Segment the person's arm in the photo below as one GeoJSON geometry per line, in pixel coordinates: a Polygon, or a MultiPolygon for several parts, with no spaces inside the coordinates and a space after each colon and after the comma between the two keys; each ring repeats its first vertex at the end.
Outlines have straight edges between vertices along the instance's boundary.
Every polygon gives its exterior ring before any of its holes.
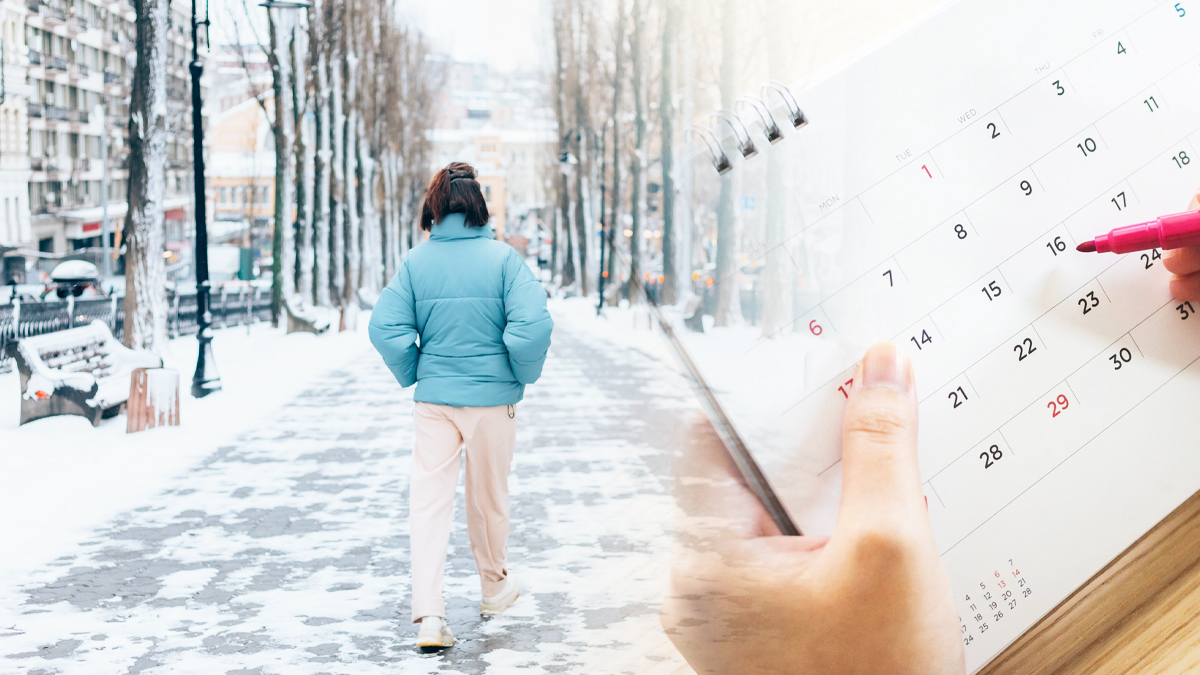
{"type": "MultiPolygon", "coordinates": [[[[1165,251],[1163,255],[1165,267],[1173,274],[1169,286],[1172,297],[1182,301],[1200,301],[1200,246],[1176,249],[1165,251]]],[[[1200,187],[1195,193],[1189,205],[1189,210],[1195,210],[1200,208],[1200,187]]]]}
{"type": "Polygon", "coordinates": [[[402,387],[407,387],[417,382],[417,369],[420,353],[413,292],[406,262],[402,263],[400,269],[382,293],[373,310],[369,328],[370,340],[402,387]]]}
{"type": "Polygon", "coordinates": [[[521,257],[514,252],[505,259],[505,278],[504,305],[506,323],[503,334],[503,341],[508,352],[510,367],[517,381],[522,384],[531,384],[540,377],[550,344],[553,322],[547,309],[545,291],[521,257]]]}
{"type": "Polygon", "coordinates": [[[884,343],[869,350],[858,373],[843,416],[842,497],[832,537],[783,537],[755,497],[742,484],[720,439],[706,419],[699,419],[676,462],[677,540],[672,562],[670,592],[660,617],[669,637],[698,674],[819,674],[963,675],[965,663],[958,618],[947,574],[938,555],[922,491],[917,452],[917,403],[910,364],[895,346],[884,343]]]}

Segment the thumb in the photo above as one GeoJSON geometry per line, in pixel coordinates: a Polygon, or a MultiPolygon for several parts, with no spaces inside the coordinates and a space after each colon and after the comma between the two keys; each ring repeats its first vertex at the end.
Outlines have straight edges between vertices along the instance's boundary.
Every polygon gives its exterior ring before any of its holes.
{"type": "Polygon", "coordinates": [[[860,365],[856,384],[846,406],[843,423],[842,458],[842,491],[837,530],[886,528],[911,522],[914,517],[927,518],[918,462],[917,445],[918,408],[912,369],[908,358],[893,344],[882,343],[869,348],[860,365]]]}

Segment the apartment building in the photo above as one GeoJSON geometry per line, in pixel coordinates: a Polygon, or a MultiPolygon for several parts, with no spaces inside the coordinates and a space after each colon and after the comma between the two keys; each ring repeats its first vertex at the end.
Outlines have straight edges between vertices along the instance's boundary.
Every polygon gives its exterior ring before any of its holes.
{"type": "Polygon", "coordinates": [[[29,89],[26,79],[27,54],[25,46],[25,18],[27,11],[24,3],[18,0],[3,0],[0,4],[0,255],[4,250],[31,246],[33,239],[30,218],[28,184],[30,176],[26,108],[29,89]]]}
{"type": "MultiPolygon", "coordinates": [[[[44,254],[99,253],[102,215],[107,211],[113,240],[118,240],[127,208],[129,103],[135,59],[135,13],[131,0],[26,0],[24,40],[28,49],[28,203],[31,214],[31,245],[44,254]],[[108,192],[104,195],[102,185],[107,171],[108,192]]],[[[191,165],[190,35],[190,4],[172,2],[168,43],[168,154],[166,207],[168,263],[190,260],[189,243],[193,227],[191,165]]]]}

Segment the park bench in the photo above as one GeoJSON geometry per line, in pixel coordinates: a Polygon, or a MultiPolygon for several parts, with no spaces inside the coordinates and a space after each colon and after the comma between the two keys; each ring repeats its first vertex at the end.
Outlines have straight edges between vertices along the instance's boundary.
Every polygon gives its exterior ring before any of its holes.
{"type": "Polygon", "coordinates": [[[163,360],[150,352],[126,348],[114,337],[106,324],[99,320],[86,326],[13,341],[7,344],[8,355],[15,359],[19,371],[21,388],[21,424],[56,415],[79,415],[89,419],[94,426],[98,426],[102,418],[114,416],[129,397],[132,372],[137,368],[160,368],[163,360]]]}

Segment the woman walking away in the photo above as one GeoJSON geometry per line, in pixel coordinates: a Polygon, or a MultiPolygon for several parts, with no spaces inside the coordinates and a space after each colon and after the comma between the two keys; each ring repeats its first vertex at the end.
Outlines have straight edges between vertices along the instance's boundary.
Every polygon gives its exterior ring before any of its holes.
{"type": "Polygon", "coordinates": [[[505,565],[509,528],[508,477],[515,443],[517,402],[521,402],[525,386],[539,379],[550,343],[552,322],[546,307],[546,293],[514,248],[493,238],[486,204],[472,166],[455,162],[436,173],[430,185],[421,216],[421,227],[431,232],[429,241],[411,250],[376,304],[370,324],[370,339],[403,388],[416,383],[414,416],[415,436],[410,483],[410,532],[412,571],[412,618],[419,624],[418,645],[425,652],[452,646],[455,639],[446,624],[442,587],[461,453],[465,449],[466,518],[470,542],[482,582],[481,616],[495,615],[507,609],[518,597],[520,589],[505,565]]]}

